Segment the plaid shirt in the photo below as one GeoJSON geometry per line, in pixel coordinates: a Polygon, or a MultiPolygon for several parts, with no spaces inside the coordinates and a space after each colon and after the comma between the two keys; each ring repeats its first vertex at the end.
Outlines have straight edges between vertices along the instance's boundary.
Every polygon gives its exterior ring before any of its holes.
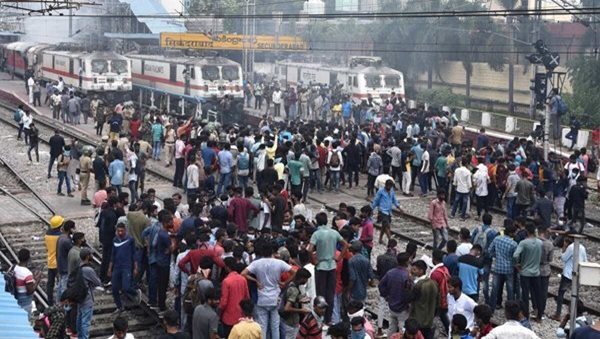
{"type": "Polygon", "coordinates": [[[512,274],[514,269],[513,266],[513,254],[517,247],[517,243],[511,238],[505,235],[494,238],[489,248],[489,252],[491,257],[496,259],[492,270],[494,273],[501,274],[512,274]]]}

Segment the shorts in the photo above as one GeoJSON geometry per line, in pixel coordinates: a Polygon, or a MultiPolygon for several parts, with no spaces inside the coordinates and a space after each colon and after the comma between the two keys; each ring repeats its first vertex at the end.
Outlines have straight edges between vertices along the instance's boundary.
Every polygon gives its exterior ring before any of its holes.
{"type": "Polygon", "coordinates": [[[377,218],[377,223],[381,224],[385,221],[387,221],[391,226],[391,216],[383,213],[379,212],[377,218]]]}

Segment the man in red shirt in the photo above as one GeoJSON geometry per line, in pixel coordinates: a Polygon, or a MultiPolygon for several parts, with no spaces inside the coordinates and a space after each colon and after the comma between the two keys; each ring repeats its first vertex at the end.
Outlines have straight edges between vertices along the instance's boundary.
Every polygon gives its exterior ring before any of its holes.
{"type": "Polygon", "coordinates": [[[363,244],[367,250],[369,261],[371,257],[371,253],[373,246],[374,231],[374,227],[372,217],[372,209],[370,205],[366,205],[361,208],[361,214],[360,214],[362,221],[361,226],[362,230],[359,239],[363,244]]]}
{"type": "Polygon", "coordinates": [[[435,281],[438,286],[438,290],[440,294],[439,317],[447,332],[448,332],[450,324],[448,316],[448,304],[447,300],[448,290],[448,282],[450,278],[450,274],[447,268],[443,264],[444,251],[438,249],[434,249],[432,256],[432,261],[434,265],[432,269],[430,274],[430,278],[435,281]]]}
{"type": "Polygon", "coordinates": [[[237,225],[240,232],[245,233],[248,231],[248,221],[250,216],[250,212],[253,211],[255,215],[259,213],[259,209],[255,206],[247,199],[243,197],[243,188],[237,186],[234,191],[234,197],[230,202],[228,208],[228,219],[237,225]]]}
{"type": "Polygon", "coordinates": [[[233,326],[238,323],[240,319],[243,316],[240,304],[241,301],[250,298],[248,289],[247,280],[237,272],[238,265],[239,265],[233,257],[228,257],[224,259],[226,275],[228,276],[223,280],[220,302],[221,318],[223,325],[223,333],[222,337],[227,338],[233,326]]]}
{"type": "Polygon", "coordinates": [[[211,246],[209,245],[210,235],[207,233],[201,233],[199,236],[199,241],[201,242],[197,249],[190,250],[187,254],[178,264],[181,271],[187,274],[195,274],[198,270],[198,268],[203,257],[211,257],[216,265],[222,268],[225,266],[223,260],[216,250],[211,246]],[[188,269],[187,263],[189,263],[192,269],[188,269]]]}

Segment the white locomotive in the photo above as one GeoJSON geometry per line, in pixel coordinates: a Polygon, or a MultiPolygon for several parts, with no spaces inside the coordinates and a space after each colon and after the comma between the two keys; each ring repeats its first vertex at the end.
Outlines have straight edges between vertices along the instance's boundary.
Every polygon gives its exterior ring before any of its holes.
{"type": "Polygon", "coordinates": [[[380,57],[351,57],[347,66],[336,66],[320,63],[310,63],[287,61],[279,61],[274,64],[273,70],[274,79],[283,84],[288,84],[292,86],[306,85],[318,85],[333,86],[337,84],[343,85],[344,92],[349,94],[356,100],[367,99],[370,95],[374,100],[379,102],[386,99],[393,91],[398,97],[405,98],[404,78],[402,72],[382,65],[380,57]]]}
{"type": "Polygon", "coordinates": [[[131,61],[123,56],[113,52],[94,52],[90,53],[84,52],[61,51],[53,50],[57,47],[49,45],[23,42],[17,42],[2,45],[1,50],[5,70],[22,78],[27,74],[31,74],[45,82],[49,81],[57,82],[62,78],[65,84],[70,87],[72,86],[76,91],[92,95],[97,94],[109,101],[120,101],[124,99],[122,95],[129,95],[132,88],[131,69],[131,61]]]}
{"type": "Polygon", "coordinates": [[[243,110],[243,75],[241,65],[224,57],[168,57],[157,55],[130,54],[126,55],[132,60],[132,74],[134,90],[133,97],[144,105],[157,107],[166,111],[181,114],[198,116],[210,110],[215,110],[220,100],[227,96],[230,100],[231,111],[240,114],[243,110]]]}

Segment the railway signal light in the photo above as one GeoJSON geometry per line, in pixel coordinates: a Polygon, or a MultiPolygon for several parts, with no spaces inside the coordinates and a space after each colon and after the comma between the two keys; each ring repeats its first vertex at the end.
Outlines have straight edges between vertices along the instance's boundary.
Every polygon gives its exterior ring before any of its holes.
{"type": "Polygon", "coordinates": [[[533,85],[530,89],[534,92],[536,108],[543,109],[546,101],[547,85],[547,75],[544,73],[537,73],[534,79],[532,79],[533,85]]]}

